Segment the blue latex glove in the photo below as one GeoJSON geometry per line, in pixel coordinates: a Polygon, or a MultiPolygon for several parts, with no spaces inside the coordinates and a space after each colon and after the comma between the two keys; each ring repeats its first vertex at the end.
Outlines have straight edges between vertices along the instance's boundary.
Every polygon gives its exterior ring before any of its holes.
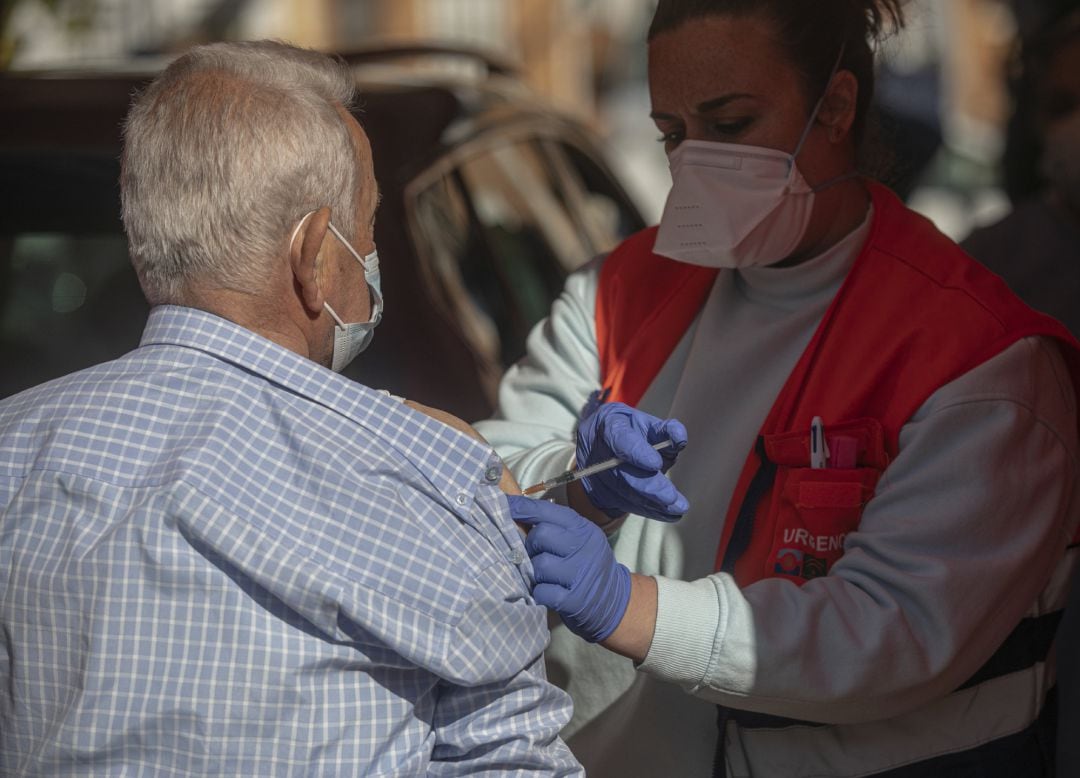
{"type": "Polygon", "coordinates": [[[625,460],[624,464],[582,480],[583,488],[591,503],[613,519],[628,513],[668,522],[677,520],[689,510],[689,502],[664,474],[675,462],[677,455],[687,444],[687,433],[683,424],[675,419],[662,420],[621,403],[597,403],[590,401],[577,432],[576,467],[581,468],[615,457],[625,460]],[[669,438],[675,444],[659,453],[651,446],[669,438]]]}
{"type": "Polygon", "coordinates": [[[618,627],[625,613],[630,598],[631,580],[629,569],[616,562],[605,535],[596,525],[569,508],[545,501],[519,496],[508,496],[511,513],[515,520],[531,527],[524,542],[533,564],[535,579],[533,597],[539,603],[557,612],[569,629],[589,642],[602,642],[618,627]]]}

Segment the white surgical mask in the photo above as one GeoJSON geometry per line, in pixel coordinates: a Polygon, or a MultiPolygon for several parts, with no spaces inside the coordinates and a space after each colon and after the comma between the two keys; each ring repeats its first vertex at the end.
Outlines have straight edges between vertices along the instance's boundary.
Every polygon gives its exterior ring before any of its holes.
{"type": "Polygon", "coordinates": [[[1042,162],[1042,172],[1064,198],[1075,207],[1080,209],[1080,108],[1067,117],[1054,123],[1047,134],[1042,162]]]}
{"type": "MultiPolygon", "coordinates": [[[[330,231],[362,266],[367,284],[371,291],[372,303],[372,311],[370,321],[355,323],[345,323],[332,308],[329,303],[324,301],[324,308],[335,322],[334,339],[331,368],[336,372],[341,372],[353,359],[367,348],[373,339],[375,329],[381,320],[384,309],[384,303],[381,291],[381,276],[377,249],[362,258],[334,225],[328,222],[328,227],[330,231]]],[[[304,220],[311,214],[309,213],[300,221],[295,229],[290,242],[290,248],[304,220]]]]}
{"type": "Polygon", "coordinates": [[[686,263],[714,268],[740,268],[776,264],[791,255],[803,239],[811,217],[816,193],[856,175],[853,171],[812,189],[797,167],[796,160],[813,126],[824,99],[824,94],[815,107],[794,151],[790,153],[763,147],[692,140],[684,141],[668,156],[673,182],[660,223],[654,248],[655,253],[686,263]]]}

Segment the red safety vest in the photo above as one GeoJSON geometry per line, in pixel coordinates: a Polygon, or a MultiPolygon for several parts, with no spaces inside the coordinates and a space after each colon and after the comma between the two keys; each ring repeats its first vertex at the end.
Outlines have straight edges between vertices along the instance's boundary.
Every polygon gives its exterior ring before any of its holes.
{"type": "MultiPolygon", "coordinates": [[[[1072,372],[1074,388],[1080,387],[1080,345],[1060,323],[1027,307],[1003,283],[880,184],[868,183],[875,214],[867,242],[761,427],[757,446],[748,456],[729,506],[717,556],[717,568],[731,572],[742,586],[773,576],[801,583],[827,573],[843,553],[843,536],[855,529],[883,471],[897,453],[900,429],[933,392],[1029,335],[1058,338],[1072,372]],[[839,467],[810,469],[810,426],[815,415],[824,420],[826,440],[839,467]]],[[[596,312],[596,328],[603,383],[612,400],[636,406],[704,304],[719,271],[676,262],[654,254],[655,227],[630,237],[609,256],[601,270],[596,312]]]]}

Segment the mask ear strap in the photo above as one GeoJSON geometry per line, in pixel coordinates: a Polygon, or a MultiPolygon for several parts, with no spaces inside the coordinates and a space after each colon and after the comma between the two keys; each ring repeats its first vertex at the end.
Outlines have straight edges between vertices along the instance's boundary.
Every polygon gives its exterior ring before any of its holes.
{"type": "MultiPolygon", "coordinates": [[[[313,210],[305,214],[299,221],[294,229],[290,238],[289,248],[290,252],[300,229],[308,218],[317,211],[313,210]]],[[[324,308],[334,321],[337,326],[344,329],[346,325],[330,305],[328,302],[324,301],[324,308]]],[[[340,234],[332,224],[328,223],[329,228],[340,238],[340,234]]]]}
{"type": "Polygon", "coordinates": [[[334,225],[331,220],[328,224],[328,228],[332,233],[354,257],[359,262],[366,267],[364,260],[342,234],[334,225]]]}
{"type": "Polygon", "coordinates": [[[289,248],[290,252],[300,229],[309,217],[317,211],[313,210],[305,214],[299,221],[293,231],[290,239],[289,248]]]}
{"type": "Polygon", "coordinates": [[[792,164],[792,168],[794,168],[794,162],[801,151],[813,127],[821,108],[824,103],[833,79],[838,71],[846,49],[846,42],[841,46],[839,54],[831,70],[827,80],[825,89],[819,98],[811,114],[808,122],[804,129],[795,149],[791,156],[792,164]]]}
{"type": "Polygon", "coordinates": [[[329,314],[338,326],[344,329],[346,325],[333,309],[328,302],[324,302],[324,308],[329,314]]]}
{"type": "Polygon", "coordinates": [[[811,191],[816,194],[842,182],[858,177],[860,173],[856,170],[852,170],[834,177],[818,185],[811,188],[811,191]]]}

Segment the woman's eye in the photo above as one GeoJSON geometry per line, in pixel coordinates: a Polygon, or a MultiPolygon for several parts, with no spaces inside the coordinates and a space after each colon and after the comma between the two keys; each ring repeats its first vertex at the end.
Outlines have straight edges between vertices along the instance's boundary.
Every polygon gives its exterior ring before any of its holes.
{"type": "Polygon", "coordinates": [[[713,132],[719,136],[734,136],[744,131],[752,121],[749,117],[725,122],[714,122],[712,125],[713,132]]]}
{"type": "Polygon", "coordinates": [[[662,134],[657,140],[658,142],[666,144],[677,145],[682,139],[682,135],[681,131],[673,131],[662,134]]]}

